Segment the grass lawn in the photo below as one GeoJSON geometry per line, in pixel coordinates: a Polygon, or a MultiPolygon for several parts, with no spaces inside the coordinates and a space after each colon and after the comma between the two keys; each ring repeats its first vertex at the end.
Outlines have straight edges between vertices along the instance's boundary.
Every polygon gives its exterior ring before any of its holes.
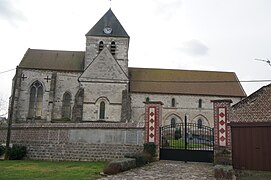
{"type": "Polygon", "coordinates": [[[238,170],[236,174],[237,176],[236,180],[270,180],[271,178],[271,172],[269,171],[239,171],[238,173],[238,170]]]}
{"type": "MultiPolygon", "coordinates": [[[[182,139],[174,140],[176,139],[173,139],[169,140],[169,143],[170,147],[174,148],[178,148],[179,150],[179,148],[184,149],[185,147],[185,141],[182,139]]],[[[188,149],[201,148],[210,148],[211,145],[207,144],[195,143],[188,143],[187,146],[188,149]]]]}
{"type": "Polygon", "coordinates": [[[44,161],[38,161],[20,160],[8,161],[0,160],[0,179],[6,179],[4,180],[15,179],[63,179],[67,180],[72,179],[96,179],[102,177],[98,174],[103,171],[106,163],[104,162],[66,162],[44,161]]]}

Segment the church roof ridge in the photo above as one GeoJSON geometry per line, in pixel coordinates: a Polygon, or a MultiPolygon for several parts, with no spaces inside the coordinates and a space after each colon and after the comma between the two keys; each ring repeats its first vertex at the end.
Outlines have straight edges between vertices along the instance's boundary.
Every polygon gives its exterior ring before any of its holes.
{"type": "Polygon", "coordinates": [[[136,67],[127,67],[130,69],[139,69],[139,70],[141,69],[153,71],[179,71],[177,72],[181,71],[194,72],[198,72],[209,73],[207,72],[214,73],[236,73],[232,71],[223,71],[213,70],[215,71],[209,70],[203,70],[187,69],[180,69],[164,68],[152,68],[136,67]]]}
{"type": "Polygon", "coordinates": [[[86,35],[87,36],[103,36],[124,37],[129,38],[129,36],[117,18],[111,9],[111,7],[101,18],[89,31],[86,35]],[[104,30],[105,28],[109,28],[111,30],[107,33],[105,33],[104,30]]]}
{"type": "Polygon", "coordinates": [[[81,51],[67,50],[60,50],[46,49],[36,49],[28,48],[27,52],[26,53],[30,50],[33,51],[40,51],[55,52],[68,52],[66,53],[71,52],[79,52],[80,53],[81,52],[82,53],[86,51],[81,51]]]}

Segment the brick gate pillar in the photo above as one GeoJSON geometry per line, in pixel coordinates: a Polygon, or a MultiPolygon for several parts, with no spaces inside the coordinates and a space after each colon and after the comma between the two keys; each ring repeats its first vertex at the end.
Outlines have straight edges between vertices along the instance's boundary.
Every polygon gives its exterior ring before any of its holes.
{"type": "Polygon", "coordinates": [[[159,101],[150,101],[148,102],[144,102],[145,104],[145,143],[155,143],[153,144],[157,145],[157,154],[159,158],[159,152],[160,134],[160,124],[162,124],[162,107],[163,103],[159,101]]]}
{"type": "Polygon", "coordinates": [[[233,102],[230,100],[213,100],[212,103],[213,103],[214,117],[214,163],[217,164],[231,165],[232,164],[231,153],[231,141],[229,121],[230,113],[230,104],[233,102]]]}

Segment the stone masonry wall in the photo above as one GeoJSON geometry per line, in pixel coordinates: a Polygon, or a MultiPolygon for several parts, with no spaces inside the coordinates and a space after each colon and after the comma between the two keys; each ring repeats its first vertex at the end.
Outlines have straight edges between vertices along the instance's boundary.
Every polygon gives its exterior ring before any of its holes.
{"type": "MultiPolygon", "coordinates": [[[[142,151],[144,140],[144,128],[135,128],[135,124],[119,123],[41,123],[37,124],[15,124],[12,126],[11,141],[12,144],[21,144],[27,146],[27,159],[54,160],[83,161],[106,161],[118,158],[124,157],[124,155],[142,151]]],[[[0,126],[0,144],[5,144],[7,131],[5,126],[0,126]]]]}
{"type": "Polygon", "coordinates": [[[114,41],[116,45],[116,51],[114,56],[123,70],[126,74],[128,77],[128,54],[129,42],[129,38],[113,37],[101,37],[87,36],[86,39],[86,45],[85,64],[85,70],[89,64],[94,60],[99,53],[99,42],[102,41],[103,41],[105,47],[109,49],[110,49],[110,43],[114,41]]]}
{"type": "Polygon", "coordinates": [[[71,107],[75,106],[74,105],[74,98],[79,88],[78,77],[81,73],[61,72],[56,73],[52,71],[24,69],[20,71],[18,78],[17,92],[15,98],[15,104],[13,120],[20,122],[24,122],[29,121],[28,117],[30,90],[31,84],[37,80],[41,82],[43,87],[43,96],[42,111],[41,120],[45,122],[46,121],[50,122],[52,118],[53,119],[61,119],[62,106],[63,94],[68,91],[72,96],[71,107]],[[22,78],[23,75],[26,78],[22,78]]]}
{"type": "Polygon", "coordinates": [[[147,97],[149,97],[150,101],[160,101],[163,103],[162,110],[162,121],[161,126],[169,125],[171,118],[175,118],[177,123],[184,122],[184,118],[186,113],[188,116],[188,122],[196,123],[200,117],[203,121],[203,125],[214,127],[213,110],[213,105],[211,102],[211,100],[225,99],[232,100],[234,104],[240,101],[242,98],[234,97],[226,97],[210,96],[182,95],[160,94],[151,94],[135,93],[131,93],[131,107],[132,111],[131,118],[132,122],[138,123],[138,126],[145,123],[144,122],[145,104],[142,102],[145,102],[147,97]],[[171,107],[171,101],[173,97],[176,103],[175,107],[171,107]],[[198,106],[199,99],[203,100],[202,101],[202,106],[200,109],[198,106]]]}

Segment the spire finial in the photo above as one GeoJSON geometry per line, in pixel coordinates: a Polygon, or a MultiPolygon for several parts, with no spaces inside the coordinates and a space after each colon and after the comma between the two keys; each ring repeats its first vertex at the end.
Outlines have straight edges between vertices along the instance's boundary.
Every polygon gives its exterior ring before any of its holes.
{"type": "Polygon", "coordinates": [[[109,9],[111,9],[111,0],[109,0],[109,9]]]}

